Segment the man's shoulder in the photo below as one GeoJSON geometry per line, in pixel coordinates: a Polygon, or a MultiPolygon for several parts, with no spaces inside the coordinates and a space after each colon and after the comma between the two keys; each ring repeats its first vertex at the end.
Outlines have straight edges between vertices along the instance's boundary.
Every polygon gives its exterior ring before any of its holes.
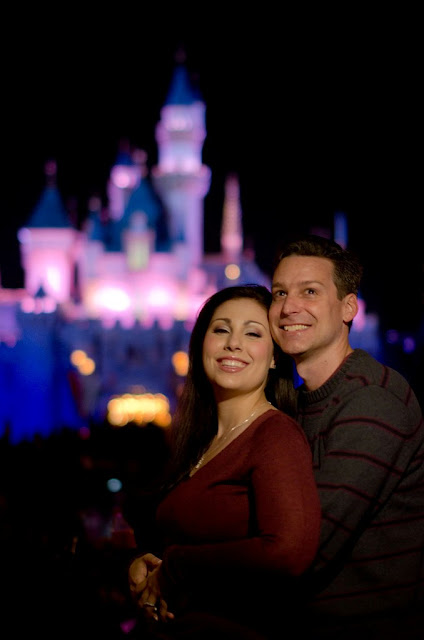
{"type": "Polygon", "coordinates": [[[389,366],[382,363],[365,351],[357,348],[346,361],[346,366],[342,368],[338,387],[345,389],[346,394],[360,395],[369,402],[373,399],[387,403],[387,407],[394,404],[400,404],[417,414],[421,412],[416,396],[407,379],[398,371],[389,366]]]}
{"type": "Polygon", "coordinates": [[[410,388],[410,385],[406,378],[398,371],[387,365],[379,361],[369,353],[361,349],[355,349],[346,362],[346,367],[343,368],[345,375],[343,379],[352,380],[360,380],[363,386],[370,385],[379,387],[389,390],[403,389],[410,388]]]}

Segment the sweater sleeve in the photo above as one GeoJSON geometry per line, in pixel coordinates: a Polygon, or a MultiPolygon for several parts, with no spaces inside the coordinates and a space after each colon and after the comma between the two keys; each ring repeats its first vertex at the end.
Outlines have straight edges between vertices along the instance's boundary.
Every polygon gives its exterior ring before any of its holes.
{"type": "Polygon", "coordinates": [[[307,442],[298,425],[279,413],[256,430],[254,438],[240,450],[239,462],[248,470],[248,476],[253,534],[235,540],[204,544],[172,545],[165,550],[161,570],[162,578],[170,588],[185,582],[192,584],[207,573],[211,577],[225,574],[227,581],[233,573],[239,577],[245,570],[250,573],[267,571],[288,576],[298,576],[311,564],[317,549],[320,525],[320,510],[318,494],[312,471],[311,453],[307,442]]]}

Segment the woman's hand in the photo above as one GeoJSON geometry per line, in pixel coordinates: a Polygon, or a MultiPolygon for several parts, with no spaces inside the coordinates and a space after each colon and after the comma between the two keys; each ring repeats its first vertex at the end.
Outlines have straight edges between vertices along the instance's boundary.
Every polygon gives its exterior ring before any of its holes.
{"type": "Polygon", "coordinates": [[[160,564],[149,573],[145,581],[145,586],[139,601],[140,605],[144,610],[147,617],[152,617],[156,622],[159,618],[163,622],[174,618],[174,615],[168,611],[168,605],[166,600],[162,597],[161,588],[159,580],[160,564]]]}
{"type": "Polygon", "coordinates": [[[148,553],[136,558],[130,564],[128,572],[129,587],[133,598],[137,604],[143,611],[146,617],[157,621],[159,618],[163,621],[174,618],[174,615],[168,611],[167,602],[162,598],[158,575],[162,560],[150,553],[148,553]]]}

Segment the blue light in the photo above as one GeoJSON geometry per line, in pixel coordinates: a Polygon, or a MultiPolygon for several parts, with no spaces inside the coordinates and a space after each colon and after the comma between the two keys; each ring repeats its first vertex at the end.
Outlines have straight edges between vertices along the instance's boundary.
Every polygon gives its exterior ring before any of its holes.
{"type": "Polygon", "coordinates": [[[122,488],[122,483],[119,479],[115,478],[112,478],[107,481],[107,487],[110,492],[115,493],[119,492],[122,488]]]}

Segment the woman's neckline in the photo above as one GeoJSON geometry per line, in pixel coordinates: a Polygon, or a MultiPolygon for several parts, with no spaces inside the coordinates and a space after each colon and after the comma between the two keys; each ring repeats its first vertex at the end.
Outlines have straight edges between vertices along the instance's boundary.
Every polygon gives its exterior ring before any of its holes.
{"type": "Polygon", "coordinates": [[[235,442],[244,434],[261,418],[270,411],[277,411],[278,409],[268,402],[268,408],[266,408],[260,413],[253,418],[251,422],[247,424],[244,428],[239,431],[233,427],[232,431],[238,431],[233,437],[228,439],[225,444],[214,453],[212,457],[202,460],[206,456],[202,455],[196,466],[190,471],[189,476],[190,478],[197,474],[198,471],[200,471],[219,456],[222,452],[223,453],[235,442]]]}

